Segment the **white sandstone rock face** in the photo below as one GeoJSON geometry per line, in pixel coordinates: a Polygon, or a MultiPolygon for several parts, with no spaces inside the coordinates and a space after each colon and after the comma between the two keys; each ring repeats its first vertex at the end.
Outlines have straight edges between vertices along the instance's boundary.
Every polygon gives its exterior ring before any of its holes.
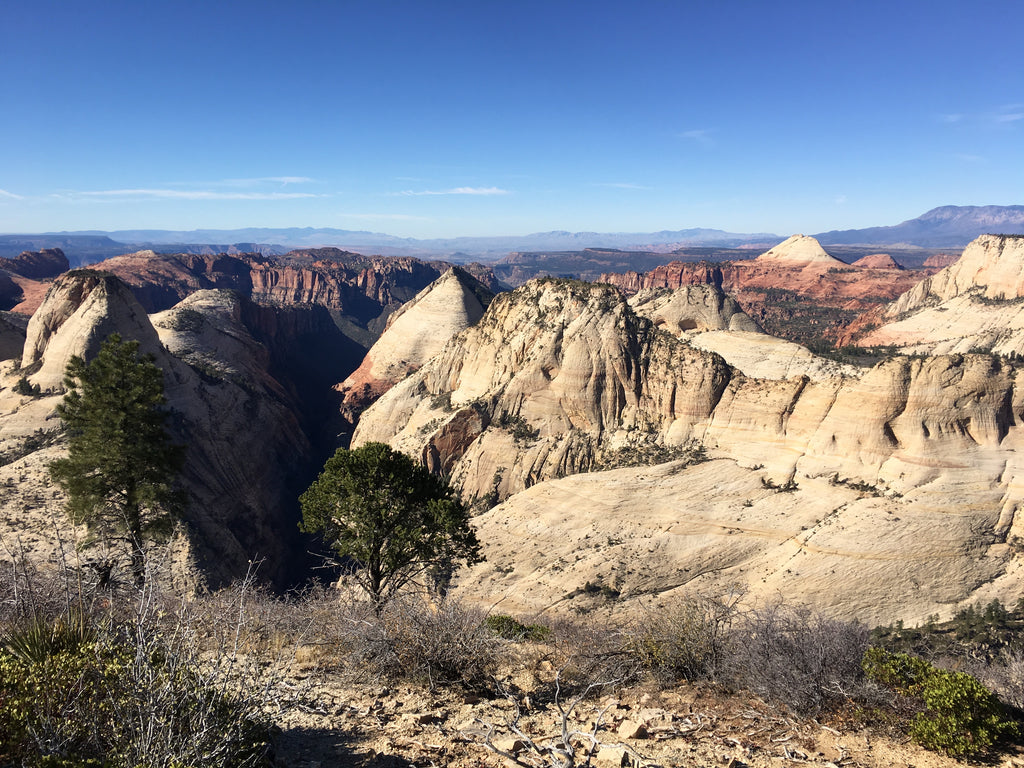
{"type": "Polygon", "coordinates": [[[451,337],[479,322],[491,297],[479,294],[480,284],[463,271],[452,268],[389,317],[386,330],[371,349],[367,357],[372,361],[370,375],[378,379],[399,380],[441,351],[451,337]]]}
{"type": "Polygon", "coordinates": [[[355,411],[360,410],[438,353],[453,336],[476,323],[481,317],[493,294],[474,278],[459,268],[452,268],[424,289],[389,317],[385,331],[368,351],[360,367],[335,389],[345,394],[346,407],[355,411]]]}
{"type": "MultiPolygon", "coordinates": [[[[952,612],[984,584],[999,584],[1004,600],[1019,583],[1012,542],[1024,529],[1018,510],[1024,495],[1024,462],[1015,458],[1024,434],[1024,401],[1012,363],[987,355],[958,355],[916,359],[896,356],[865,372],[816,359],[804,350],[750,331],[698,330],[680,312],[657,314],[657,303],[637,302],[663,321],[658,329],[605,287],[537,280],[495,300],[481,322],[453,338],[443,351],[366,411],[353,443],[387,441],[450,476],[468,500],[507,501],[479,519],[489,562],[502,564],[495,572],[480,565],[468,579],[481,594],[505,584],[516,587],[510,604],[539,611],[596,577],[626,595],[721,587],[728,581],[742,581],[756,598],[780,592],[836,613],[887,620],[952,612]],[[677,449],[695,440],[723,461],[684,469],[678,464],[582,475],[618,450],[677,449]],[[635,531],[633,549],[606,543],[617,531],[635,531]],[[614,574],[645,571],[645,578],[608,583],[614,574]],[[773,490],[792,481],[798,488],[793,494],[773,490]],[[717,575],[680,580],[685,571],[717,575]],[[540,560],[553,563],[548,584],[540,560]]],[[[692,306],[693,294],[675,301],[692,306]]]]}
{"type": "Polygon", "coordinates": [[[652,321],[656,327],[677,336],[687,333],[697,333],[707,331],[736,331],[752,333],[763,333],[756,323],[744,313],[737,302],[712,285],[693,285],[674,290],[664,289],[644,289],[630,299],[629,304],[637,314],[652,321]]]}
{"type": "Polygon", "coordinates": [[[525,615],[574,609],[635,612],[678,595],[718,595],[740,585],[748,605],[786,600],[789,604],[807,604],[830,615],[872,623],[924,620],[932,612],[946,613],[971,598],[977,585],[1005,577],[1003,600],[1022,584],[1019,575],[1001,576],[1012,569],[1014,559],[1006,546],[993,545],[975,529],[986,516],[948,504],[946,491],[921,490],[901,498],[874,495],[817,478],[800,478],[795,491],[781,492],[763,486],[764,471],[751,471],[725,459],[687,467],[675,463],[578,475],[539,484],[473,519],[488,559],[459,576],[459,595],[525,615]],[[617,597],[581,594],[586,582],[616,591],[617,597]]]}
{"type": "Polygon", "coordinates": [[[912,354],[954,354],[978,350],[1006,354],[1024,354],[1024,236],[983,235],[968,245],[958,261],[920,283],[886,308],[880,327],[859,337],[857,343],[865,346],[891,345],[912,354]]]}
{"type": "Polygon", "coordinates": [[[829,255],[815,238],[800,234],[795,234],[757,257],[756,261],[777,262],[792,264],[809,263],[819,263],[836,266],[846,266],[845,263],[829,255]]]}
{"type": "Polygon", "coordinates": [[[35,383],[58,394],[36,398],[17,395],[12,388],[25,369],[4,368],[0,374],[0,450],[25,452],[23,458],[0,468],[0,484],[15,477],[19,484],[16,496],[0,495],[4,527],[10,522],[16,535],[30,540],[36,561],[53,556],[58,544],[53,531],[61,530],[64,543],[79,540],[61,511],[63,500],[49,481],[46,466],[65,449],[55,409],[60,400],[64,369],[72,354],[90,359],[110,332],[140,342],[140,351],[153,354],[164,375],[165,392],[172,415],[169,425],[172,440],[188,446],[187,461],[180,480],[188,493],[187,534],[177,545],[178,575],[186,581],[218,584],[243,575],[251,560],[266,557],[262,576],[281,579],[288,569],[287,542],[295,537],[294,520],[281,519],[281,506],[294,501],[296,490],[287,483],[293,466],[311,451],[284,392],[266,371],[267,354],[241,322],[237,295],[221,291],[203,291],[154,318],[160,325],[160,336],[126,286],[113,276],[77,270],[57,280],[29,325],[23,361],[35,383]],[[43,447],[32,447],[42,436],[47,438],[43,447]]]}
{"type": "Polygon", "coordinates": [[[786,379],[804,376],[816,381],[823,381],[839,376],[858,378],[863,372],[854,366],[842,364],[817,356],[801,345],[760,332],[733,331],[711,331],[690,335],[687,340],[694,347],[716,353],[745,375],[757,379],[786,379]]]}
{"type": "Polygon", "coordinates": [[[138,339],[141,352],[162,355],[163,350],[144,310],[134,298],[126,285],[112,275],[81,270],[69,273],[53,283],[42,304],[29,321],[21,364],[22,368],[30,371],[29,381],[46,390],[59,389],[62,385],[65,369],[72,356],[89,358],[96,354],[104,338],[116,332],[126,339],[138,339]]]}
{"type": "Polygon", "coordinates": [[[480,323],[453,338],[440,354],[381,398],[363,414],[353,440],[354,447],[373,440],[389,443],[463,479],[463,489],[469,498],[485,497],[497,485],[501,496],[513,493],[541,479],[588,468],[599,450],[612,449],[671,432],[664,442],[680,446],[689,440],[693,426],[709,415],[728,379],[728,367],[720,357],[689,347],[636,315],[615,288],[542,279],[496,298],[480,323]]]}

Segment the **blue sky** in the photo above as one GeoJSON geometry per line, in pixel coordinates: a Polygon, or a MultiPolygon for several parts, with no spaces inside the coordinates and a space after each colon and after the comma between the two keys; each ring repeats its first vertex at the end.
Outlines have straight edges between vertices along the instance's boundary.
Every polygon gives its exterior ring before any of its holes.
{"type": "Polygon", "coordinates": [[[1024,204],[1024,57],[1019,44],[1024,2],[849,2],[653,1],[614,2],[444,1],[139,2],[0,1],[0,232],[146,228],[172,229],[305,226],[362,229],[416,237],[523,234],[547,230],[636,231],[709,227],[738,232],[811,232],[898,223],[942,204],[1024,204]]]}

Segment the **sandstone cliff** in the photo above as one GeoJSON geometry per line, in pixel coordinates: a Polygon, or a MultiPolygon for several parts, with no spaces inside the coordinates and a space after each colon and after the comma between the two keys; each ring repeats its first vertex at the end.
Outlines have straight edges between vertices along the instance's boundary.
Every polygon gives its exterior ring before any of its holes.
{"type": "Polygon", "coordinates": [[[644,289],[661,288],[675,289],[686,285],[713,284],[734,297],[742,309],[772,335],[803,343],[839,338],[859,315],[895,298],[921,280],[929,272],[918,270],[894,270],[889,261],[871,260],[870,264],[848,265],[828,255],[813,238],[795,235],[753,260],[714,263],[693,263],[673,262],[645,273],[603,274],[599,280],[616,286],[630,295],[644,289]]]}
{"type": "Polygon", "coordinates": [[[110,332],[140,341],[140,350],[152,354],[164,372],[172,438],[188,447],[187,462],[180,481],[189,494],[185,531],[177,550],[191,579],[216,585],[243,574],[252,558],[268,558],[260,573],[281,583],[290,578],[298,543],[295,502],[309,471],[310,446],[298,423],[297,409],[283,386],[269,374],[270,353],[246,328],[243,300],[231,292],[202,292],[154,318],[155,328],[127,286],[112,275],[79,270],[59,278],[30,322],[21,367],[6,367],[0,377],[0,402],[4,410],[0,425],[6,464],[0,464],[0,478],[19,478],[18,494],[0,497],[6,521],[30,542],[27,551],[43,559],[58,546],[55,533],[63,528],[65,543],[77,539],[60,510],[62,501],[47,479],[45,465],[61,452],[55,408],[60,399],[63,370],[72,354],[91,357],[110,332]],[[25,375],[44,390],[41,397],[20,396],[13,388],[18,377],[25,375]],[[37,499],[30,507],[24,499],[37,499]]]}
{"type": "MultiPolygon", "coordinates": [[[[471,502],[506,502],[480,518],[482,541],[494,542],[488,562],[467,575],[468,590],[507,589],[511,604],[540,610],[596,577],[632,598],[678,588],[716,588],[740,580],[762,597],[777,592],[847,615],[889,620],[945,612],[982,594],[1006,597],[1021,585],[1016,550],[1024,529],[1018,510],[1024,495],[1024,474],[1015,449],[1024,438],[1024,400],[1013,364],[985,355],[891,359],[867,371],[827,363],[796,376],[739,370],[697,344],[709,334],[738,337],[733,354],[761,335],[753,331],[701,330],[695,321],[657,327],[605,287],[544,279],[497,298],[477,325],[454,337],[440,353],[365,411],[353,444],[382,439],[449,475],[471,502]],[[649,463],[698,454],[696,444],[720,460],[711,465],[578,474],[618,463],[649,463]]],[[[708,296],[697,302],[692,288],[677,300],[682,307],[707,307],[708,296]]]]}
{"type": "Polygon", "coordinates": [[[381,439],[423,458],[428,465],[456,477],[471,500],[496,493],[502,498],[542,479],[588,469],[608,453],[661,432],[672,435],[672,445],[685,445],[693,425],[709,415],[729,379],[729,368],[719,356],[689,347],[634,313],[616,289],[576,282],[539,280],[495,298],[480,323],[457,336],[433,359],[392,389],[362,415],[352,445],[381,439]]]}
{"type": "MultiPolygon", "coordinates": [[[[246,254],[229,255],[165,254],[144,251],[108,259],[94,268],[115,274],[128,284],[147,312],[161,311],[174,305],[195,291],[214,288],[235,290],[259,304],[278,307],[298,307],[319,306],[331,312],[340,328],[366,348],[383,332],[388,315],[453,266],[445,262],[430,262],[408,257],[368,257],[332,248],[291,252],[281,257],[246,254]]],[[[497,290],[497,282],[490,270],[479,265],[466,265],[463,269],[471,273],[491,290],[497,290]]]]}
{"type": "Polygon", "coordinates": [[[451,337],[473,325],[480,319],[494,295],[490,290],[463,270],[453,267],[390,315],[384,332],[367,353],[360,367],[336,387],[343,397],[342,410],[349,422],[354,424],[362,410],[404,377],[417,369],[441,350],[451,337]]]}
{"type": "Polygon", "coordinates": [[[866,346],[889,345],[901,348],[909,352],[931,354],[990,351],[1002,354],[1024,354],[1024,236],[983,235],[970,243],[956,262],[907,291],[887,306],[859,320],[842,339],[866,346]]]}

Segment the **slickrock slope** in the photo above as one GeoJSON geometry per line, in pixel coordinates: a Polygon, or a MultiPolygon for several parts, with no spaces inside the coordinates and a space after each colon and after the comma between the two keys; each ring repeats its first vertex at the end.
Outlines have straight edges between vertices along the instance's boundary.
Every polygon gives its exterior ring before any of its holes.
{"type": "Polygon", "coordinates": [[[937,354],[960,353],[977,350],[1006,354],[1024,354],[1024,236],[983,235],[972,242],[955,263],[923,281],[882,310],[860,320],[843,339],[866,346],[891,345],[913,353],[937,354]]]}
{"type": "Polygon", "coordinates": [[[940,495],[893,499],[830,484],[825,478],[801,478],[794,492],[779,493],[762,485],[763,472],[751,471],[726,458],[688,467],[678,463],[578,475],[539,484],[473,519],[488,560],[460,575],[459,591],[464,597],[527,616],[538,611],[636,611],[679,594],[723,594],[739,585],[749,603],[809,603],[826,614],[873,623],[888,623],[897,618],[916,622],[972,596],[974,587],[1018,567],[1016,560],[978,535],[978,510],[958,504],[944,504],[940,495]]]}
{"type": "Polygon", "coordinates": [[[763,333],[754,321],[741,310],[737,302],[716,287],[708,285],[694,285],[671,291],[667,289],[644,289],[628,301],[637,314],[652,321],[658,329],[664,330],[698,348],[719,354],[730,364],[749,376],[772,379],[782,379],[805,375],[816,380],[841,374],[854,375],[854,370],[816,356],[803,346],[763,333]]]}
{"type": "Polygon", "coordinates": [[[753,260],[714,263],[693,263],[673,262],[644,273],[603,274],[599,281],[614,285],[630,295],[644,289],[657,288],[675,289],[687,285],[705,284],[718,286],[736,299],[742,309],[772,335],[803,343],[837,338],[858,315],[893,299],[913,286],[930,272],[920,270],[894,270],[888,261],[879,268],[877,258],[868,265],[848,265],[828,255],[812,237],[795,235],[753,260]]]}
{"type": "Polygon", "coordinates": [[[479,324],[454,337],[440,354],[388,392],[364,413],[353,444],[382,439],[449,474],[472,502],[508,501],[480,519],[491,563],[469,573],[467,584],[491,577],[512,590],[523,608],[542,609],[599,576],[629,598],[690,585],[712,588],[737,579],[761,596],[776,592],[848,615],[889,620],[944,612],[987,589],[1007,598],[1021,583],[1015,544],[1024,534],[1017,510],[1024,496],[1024,464],[1015,458],[1024,436],[1024,397],[1016,386],[1017,370],[1005,361],[983,355],[891,359],[866,372],[838,366],[791,378],[747,375],[695,345],[707,334],[740,335],[738,347],[761,334],[746,332],[679,330],[670,334],[637,314],[610,288],[562,281],[535,281],[495,299],[479,324]],[[697,444],[723,460],[707,465],[580,474],[603,466],[671,459],[697,444]]]}
{"type": "Polygon", "coordinates": [[[53,285],[43,305],[30,322],[21,368],[6,365],[0,375],[0,438],[6,464],[0,464],[0,483],[17,481],[17,492],[0,495],[5,540],[18,537],[29,556],[45,560],[57,547],[55,531],[64,530],[64,542],[76,540],[60,510],[62,503],[47,477],[46,464],[60,454],[59,422],[54,410],[62,394],[60,385],[66,361],[74,354],[91,356],[110,332],[140,341],[140,350],[151,353],[164,372],[172,438],[188,447],[187,463],[181,479],[189,495],[186,534],[177,551],[192,579],[217,584],[242,575],[253,558],[266,557],[262,576],[285,582],[297,547],[295,501],[311,451],[288,396],[267,370],[270,355],[243,323],[246,313],[241,298],[230,292],[203,292],[154,318],[160,328],[155,328],[127,286],[112,275],[81,270],[66,274],[53,285]],[[18,378],[27,374],[29,382],[41,385],[43,397],[24,397],[12,391],[18,378]]]}
{"type": "Polygon", "coordinates": [[[453,267],[390,316],[385,331],[370,349],[359,368],[337,387],[344,397],[342,410],[353,424],[361,411],[408,374],[416,370],[441,350],[451,337],[473,325],[480,319],[494,295],[487,287],[458,267],[453,267]]]}

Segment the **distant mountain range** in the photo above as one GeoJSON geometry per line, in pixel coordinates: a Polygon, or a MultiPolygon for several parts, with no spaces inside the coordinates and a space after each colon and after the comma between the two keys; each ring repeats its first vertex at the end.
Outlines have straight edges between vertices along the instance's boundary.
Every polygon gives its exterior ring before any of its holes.
{"type": "Polygon", "coordinates": [[[919,217],[894,225],[855,230],[831,231],[814,236],[823,245],[837,244],[860,245],[907,245],[928,248],[964,247],[981,234],[1024,234],[1024,206],[944,206],[933,209],[919,217]]]}
{"type": "MultiPolygon", "coordinates": [[[[512,252],[568,251],[592,248],[667,251],[684,247],[770,247],[785,238],[773,233],[742,234],[702,228],[641,233],[606,233],[555,231],[518,236],[464,237],[441,239],[403,238],[376,232],[307,227],[303,228],[257,228],[183,231],[153,230],[85,231],[0,236],[0,256],[15,256],[23,251],[57,247],[63,250],[74,267],[142,248],[200,253],[256,251],[276,255],[292,249],[332,246],[369,254],[441,257],[453,261],[495,261],[512,252]]],[[[911,246],[926,248],[961,248],[982,233],[1024,233],[1024,206],[943,206],[901,224],[855,230],[833,231],[813,235],[824,245],[911,246]]]]}

